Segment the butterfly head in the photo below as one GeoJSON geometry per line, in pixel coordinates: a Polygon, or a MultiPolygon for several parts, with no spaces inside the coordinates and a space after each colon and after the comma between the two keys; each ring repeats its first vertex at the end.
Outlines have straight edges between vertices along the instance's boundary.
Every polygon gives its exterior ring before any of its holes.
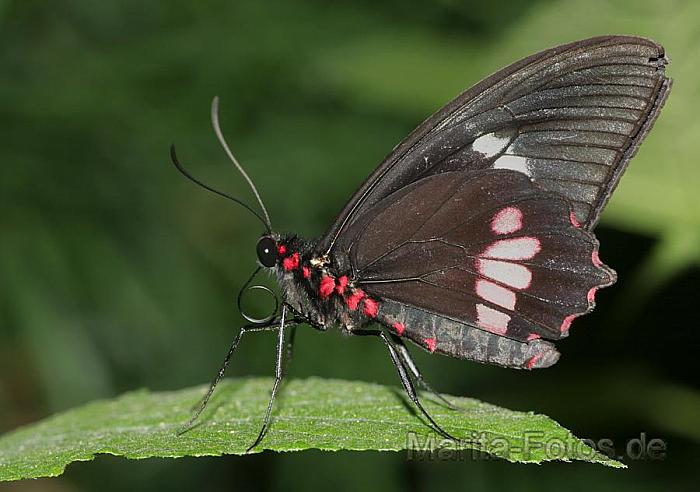
{"type": "Polygon", "coordinates": [[[306,279],[310,273],[309,267],[313,264],[313,260],[305,261],[304,258],[308,259],[308,254],[311,247],[311,244],[301,239],[295,235],[280,235],[273,233],[265,233],[259,239],[256,246],[256,251],[258,259],[258,263],[263,267],[270,269],[278,269],[280,273],[293,273],[298,272],[303,274],[306,279]]]}
{"type": "Polygon", "coordinates": [[[283,250],[284,246],[279,244],[273,236],[265,234],[258,240],[256,248],[258,260],[263,267],[270,268],[274,267],[284,252],[283,250]]]}

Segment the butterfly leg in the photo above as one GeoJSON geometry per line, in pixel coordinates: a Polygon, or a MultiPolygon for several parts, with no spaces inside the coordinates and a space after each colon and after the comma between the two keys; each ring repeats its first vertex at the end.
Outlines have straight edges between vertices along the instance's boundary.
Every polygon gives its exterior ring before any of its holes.
{"type": "MultiPolygon", "coordinates": [[[[193,409],[194,413],[187,423],[178,430],[177,434],[181,435],[189,430],[207,406],[209,400],[218,384],[223,377],[233,355],[240,343],[244,334],[249,332],[270,331],[278,330],[281,322],[281,317],[277,317],[264,324],[250,324],[242,326],[239,332],[233,341],[221,366],[210,386],[208,390],[197,405],[193,409]]],[[[298,322],[295,318],[294,323],[298,322]]]]}
{"type": "Polygon", "coordinates": [[[354,330],[353,335],[368,335],[379,336],[386,345],[393,363],[397,371],[403,387],[410,399],[432,426],[434,430],[444,437],[456,442],[465,442],[453,436],[443,429],[432,417],[423,406],[418,396],[405,364],[396,346],[393,342],[390,335],[380,330],[354,330]]]}
{"type": "MultiPolygon", "coordinates": [[[[285,373],[283,365],[285,350],[285,318],[287,310],[286,305],[282,306],[278,332],[276,358],[275,379],[261,429],[256,439],[252,445],[247,448],[246,452],[249,452],[261,442],[268,428],[271,416],[273,406],[280,384],[285,373]]],[[[287,351],[291,351],[291,345],[286,345],[287,351]]]]}
{"type": "Polygon", "coordinates": [[[289,338],[287,342],[284,369],[284,374],[286,375],[288,369],[291,365],[293,354],[293,349],[296,331],[297,325],[295,324],[290,324],[289,331],[289,338]]]}
{"type": "Polygon", "coordinates": [[[396,335],[390,334],[392,340],[396,346],[397,352],[405,367],[410,371],[418,385],[430,393],[452,410],[459,411],[464,410],[449,401],[434,389],[423,377],[420,371],[416,365],[402,339],[396,335]]]}

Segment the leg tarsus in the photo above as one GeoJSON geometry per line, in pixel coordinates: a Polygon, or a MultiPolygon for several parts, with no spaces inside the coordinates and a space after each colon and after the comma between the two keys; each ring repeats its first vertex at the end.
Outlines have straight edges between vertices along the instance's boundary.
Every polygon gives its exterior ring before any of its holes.
{"type": "MultiPolygon", "coordinates": [[[[285,373],[284,367],[285,341],[285,324],[286,306],[283,304],[278,334],[276,357],[275,379],[266,411],[261,429],[255,441],[247,448],[246,453],[250,452],[254,448],[262,441],[268,428],[274,403],[280,384],[285,373]]],[[[291,350],[289,344],[286,347],[288,351],[291,350]]],[[[293,344],[293,338],[289,341],[293,344]]]]}
{"type": "Polygon", "coordinates": [[[223,377],[233,355],[240,343],[244,334],[248,332],[265,331],[277,330],[281,319],[277,318],[261,325],[251,324],[242,326],[239,332],[231,344],[226,356],[216,376],[210,385],[207,391],[197,404],[195,404],[191,410],[195,412],[188,421],[177,431],[176,435],[181,435],[191,429],[193,425],[205,409],[216,387],[223,377]]]}
{"type": "Polygon", "coordinates": [[[465,411],[465,409],[455,405],[434,389],[424,378],[412,358],[402,339],[394,334],[391,334],[392,341],[395,343],[398,353],[405,365],[413,375],[418,385],[443,403],[450,409],[456,411],[465,411]]]}
{"type": "Polygon", "coordinates": [[[400,379],[405,390],[409,397],[435,430],[441,435],[446,438],[456,442],[464,442],[464,441],[451,435],[440,426],[425,409],[421,403],[410,378],[408,375],[406,367],[390,337],[384,332],[380,330],[379,336],[385,343],[389,351],[392,361],[398,372],[400,379]]]}

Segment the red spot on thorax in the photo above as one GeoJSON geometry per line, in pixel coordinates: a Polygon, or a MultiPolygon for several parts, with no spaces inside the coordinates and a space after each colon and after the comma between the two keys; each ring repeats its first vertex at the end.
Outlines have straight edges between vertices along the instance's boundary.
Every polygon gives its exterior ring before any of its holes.
{"type": "Polygon", "coordinates": [[[569,218],[571,223],[574,227],[579,228],[581,227],[581,223],[578,220],[574,212],[572,211],[570,211],[570,213],[569,218]]]}
{"type": "Polygon", "coordinates": [[[286,245],[280,244],[277,249],[278,249],[278,254],[281,255],[285,255],[287,251],[286,245]]]}
{"type": "Polygon", "coordinates": [[[396,331],[399,336],[402,336],[405,330],[405,325],[399,322],[394,322],[392,325],[392,326],[396,331]]]}
{"type": "Polygon", "coordinates": [[[531,333],[527,336],[526,340],[528,341],[535,340],[541,338],[541,336],[537,334],[533,333],[531,333]]]}
{"type": "Polygon", "coordinates": [[[330,276],[324,275],[321,279],[319,287],[319,294],[322,299],[329,297],[335,288],[335,279],[330,276]]]}
{"type": "Polygon", "coordinates": [[[599,254],[597,250],[594,250],[592,253],[592,260],[593,264],[597,267],[599,267],[603,266],[603,264],[599,257],[599,254]]]}
{"type": "Polygon", "coordinates": [[[529,359],[526,364],[528,369],[532,369],[534,366],[542,356],[542,353],[538,353],[529,359]]]}
{"type": "Polygon", "coordinates": [[[425,338],[423,341],[428,349],[431,353],[435,351],[437,342],[436,338],[425,338]]]}
{"type": "Polygon", "coordinates": [[[347,276],[343,275],[337,279],[337,283],[335,287],[336,292],[340,295],[343,295],[347,286],[349,281],[347,276]]]}
{"type": "Polygon", "coordinates": [[[363,302],[363,313],[367,316],[373,318],[377,316],[379,306],[378,302],[370,298],[365,298],[363,302]]]}
{"type": "Polygon", "coordinates": [[[306,279],[310,278],[311,274],[311,269],[307,266],[303,266],[302,269],[303,277],[306,279]]]}
{"type": "Polygon", "coordinates": [[[576,314],[573,314],[568,316],[564,319],[560,328],[561,333],[568,331],[570,327],[572,322],[577,316],[576,314]]]}
{"type": "Polygon", "coordinates": [[[299,254],[296,252],[289,256],[284,258],[282,264],[285,271],[290,271],[295,269],[299,267],[300,261],[299,254]]]}
{"type": "Polygon", "coordinates": [[[346,304],[350,310],[356,310],[360,302],[365,295],[365,293],[360,289],[355,289],[354,292],[345,299],[346,304]]]}

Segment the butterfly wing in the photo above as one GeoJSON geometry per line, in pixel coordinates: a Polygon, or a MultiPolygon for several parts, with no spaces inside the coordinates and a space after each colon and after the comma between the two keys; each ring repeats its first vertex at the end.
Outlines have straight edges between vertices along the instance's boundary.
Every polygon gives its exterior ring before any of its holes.
{"type": "Polygon", "coordinates": [[[355,223],[348,231],[355,237],[349,244],[349,258],[355,283],[369,295],[381,301],[381,312],[387,324],[400,323],[408,337],[428,348],[454,356],[468,357],[475,341],[466,336],[470,329],[484,332],[480,337],[487,341],[497,337],[525,343],[540,338],[557,339],[566,335],[572,320],[592,309],[596,290],[615,282],[615,273],[598,260],[598,241],[573,218],[569,200],[556,193],[543,191],[524,174],[509,170],[450,171],[423,178],[377,203],[371,210],[372,219],[362,225],[355,223]]]}
{"type": "Polygon", "coordinates": [[[422,178],[440,173],[473,169],[505,168],[519,171],[527,175],[545,190],[556,192],[571,200],[577,221],[587,230],[593,227],[630,159],[650,129],[671,87],[671,80],[663,75],[666,61],[663,48],[652,41],[638,37],[608,36],[589,39],[557,47],[526,58],[494,74],[460,95],[423,123],[392,151],[352,197],[318,246],[319,253],[328,253],[340,241],[339,250],[345,250],[348,229],[354,222],[369,220],[368,210],[390,194],[422,178]]]}

